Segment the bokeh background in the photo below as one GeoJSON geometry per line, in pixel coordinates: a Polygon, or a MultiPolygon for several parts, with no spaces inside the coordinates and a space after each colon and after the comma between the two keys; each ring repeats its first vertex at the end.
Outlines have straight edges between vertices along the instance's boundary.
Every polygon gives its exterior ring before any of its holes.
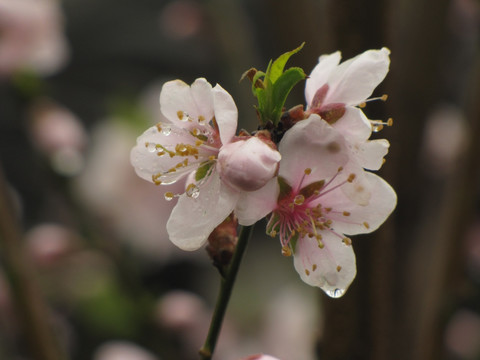
{"type": "MultiPolygon", "coordinates": [[[[364,111],[373,119],[393,118],[395,123],[375,136],[391,141],[390,152],[380,174],[396,189],[399,200],[395,212],[377,233],[353,238],[359,274],[345,296],[335,300],[301,282],[289,259],[281,256],[278,241],[264,235],[264,223],[258,224],[241,269],[218,346],[216,360],[234,360],[263,351],[284,360],[345,359],[480,360],[480,38],[480,2],[476,0],[282,0],[51,0],[0,0],[0,164],[2,169],[0,219],[0,359],[13,360],[193,360],[206,335],[219,283],[218,275],[204,250],[186,254],[169,242],[164,226],[173,203],[163,200],[164,190],[137,178],[129,162],[129,152],[139,134],[159,119],[158,95],[163,82],[179,78],[190,84],[198,76],[220,84],[233,96],[239,109],[239,126],[252,131],[257,125],[249,82],[238,82],[243,72],[251,67],[265,69],[269,60],[306,42],[305,48],[288,62],[309,72],[322,54],[340,50],[345,59],[372,48],[388,47],[391,51],[391,71],[375,94],[389,94],[388,102],[370,102],[364,111]]],[[[288,101],[289,107],[303,102],[303,85],[297,86],[288,101]]]]}

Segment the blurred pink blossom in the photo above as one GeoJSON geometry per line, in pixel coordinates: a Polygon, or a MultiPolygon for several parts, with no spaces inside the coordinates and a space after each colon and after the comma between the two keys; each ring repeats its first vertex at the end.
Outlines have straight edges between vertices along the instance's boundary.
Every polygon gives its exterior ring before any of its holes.
{"type": "Polygon", "coordinates": [[[0,0],[0,76],[8,75],[17,70],[26,69],[35,71],[42,75],[49,75],[60,69],[68,59],[68,48],[66,39],[63,33],[63,19],[58,1],[52,0],[0,0]]]}

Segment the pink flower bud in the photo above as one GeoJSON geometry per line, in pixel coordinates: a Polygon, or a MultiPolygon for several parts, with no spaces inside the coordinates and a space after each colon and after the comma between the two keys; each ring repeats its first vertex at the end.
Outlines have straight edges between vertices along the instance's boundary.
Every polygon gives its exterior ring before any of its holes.
{"type": "Polygon", "coordinates": [[[273,357],[269,355],[259,354],[255,355],[253,355],[241,360],[280,360],[277,358],[273,357]]]}
{"type": "Polygon", "coordinates": [[[273,149],[263,141],[256,137],[251,137],[247,140],[241,140],[227,144],[222,147],[218,156],[219,172],[222,179],[236,189],[243,191],[254,191],[264,186],[271,178],[275,176],[281,156],[279,152],[273,149]]]}

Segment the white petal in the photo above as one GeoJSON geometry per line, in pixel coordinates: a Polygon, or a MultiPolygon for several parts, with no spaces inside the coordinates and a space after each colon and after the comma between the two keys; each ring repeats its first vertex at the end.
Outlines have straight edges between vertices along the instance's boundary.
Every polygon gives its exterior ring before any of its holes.
{"type": "Polygon", "coordinates": [[[180,196],[177,204],[173,210],[167,224],[167,230],[171,240],[175,245],[184,250],[190,251],[195,250],[202,246],[207,240],[210,234],[233,210],[238,199],[239,193],[232,190],[223,185],[217,173],[213,173],[205,184],[201,186],[199,195],[196,199],[185,195],[180,196]]]}
{"type": "MultiPolygon", "coordinates": [[[[167,153],[159,157],[158,152],[162,149],[156,149],[155,145],[160,144],[165,147],[170,149],[174,149],[176,144],[181,143],[187,143],[191,142],[191,138],[190,134],[182,129],[177,128],[172,125],[171,132],[168,136],[158,131],[157,126],[151,127],[138,137],[136,146],[131,150],[130,157],[131,162],[138,176],[148,181],[153,182],[152,176],[157,174],[166,172],[174,167],[179,163],[184,161],[187,157],[177,157],[179,156],[170,157],[167,153]]],[[[185,176],[189,172],[177,170],[179,171],[169,173],[168,180],[164,179],[164,184],[172,183],[185,176]]],[[[195,159],[190,156],[189,159],[193,164],[195,159]]],[[[197,168],[191,167],[192,172],[197,168]]]]}
{"type": "Polygon", "coordinates": [[[396,205],[397,199],[395,192],[387,182],[377,175],[365,171],[365,176],[369,183],[371,188],[371,196],[368,205],[362,206],[354,203],[341,192],[333,192],[328,194],[322,198],[322,204],[326,207],[332,207],[334,212],[329,214],[329,218],[333,220],[332,228],[336,231],[345,234],[351,235],[363,233],[369,233],[377,229],[388,217],[392,212],[396,205]],[[346,217],[343,212],[350,213],[346,217]]]}
{"type": "Polygon", "coordinates": [[[351,105],[357,105],[366,100],[371,95],[373,91],[385,77],[388,71],[390,62],[389,57],[390,51],[385,47],[380,50],[370,50],[363,53],[354,58],[339,65],[329,80],[330,90],[326,96],[325,103],[343,103],[351,105]]]}
{"type": "Polygon", "coordinates": [[[192,87],[180,80],[169,81],[163,85],[160,95],[160,105],[163,115],[171,122],[180,127],[190,127],[202,116],[207,122],[211,120],[213,113],[213,106],[212,87],[205,79],[201,78],[192,83],[192,87]],[[195,122],[187,121],[188,118],[195,122]]]}
{"type": "Polygon", "coordinates": [[[367,141],[362,143],[357,143],[352,145],[351,149],[356,159],[360,166],[367,169],[372,170],[376,170],[380,169],[383,163],[385,155],[388,153],[389,145],[390,145],[387,139],[380,139],[376,140],[367,141]]]}
{"type": "Polygon", "coordinates": [[[347,141],[352,142],[358,142],[367,140],[371,136],[372,130],[371,124],[369,120],[359,108],[353,107],[346,107],[344,115],[332,125],[335,129],[339,131],[345,137],[347,141]]]}
{"type": "Polygon", "coordinates": [[[221,141],[224,145],[229,143],[235,134],[237,126],[237,122],[238,112],[234,101],[230,94],[217,84],[213,90],[214,103],[214,107],[215,117],[219,128],[221,141]]]}
{"type": "Polygon", "coordinates": [[[240,225],[248,226],[255,223],[266,216],[276,208],[279,191],[279,186],[276,178],[272,178],[264,187],[256,191],[250,192],[242,192],[239,200],[235,209],[235,212],[240,225]]]}
{"type": "Polygon", "coordinates": [[[330,75],[338,65],[341,59],[341,54],[338,50],[337,52],[327,55],[323,55],[319,58],[319,62],[314,68],[309,76],[306,81],[305,90],[305,95],[307,106],[309,106],[317,90],[327,83],[330,75]]]}
{"type": "Polygon", "coordinates": [[[346,147],[344,137],[337,131],[329,125],[317,115],[311,115],[308,119],[299,122],[289,130],[285,134],[279,145],[279,150],[282,156],[280,163],[279,175],[286,179],[289,184],[293,187],[297,186],[302,178],[306,169],[310,167],[311,173],[306,181],[311,182],[330,178],[337,173],[339,167],[341,167],[348,161],[348,148],[346,147]]]}
{"type": "Polygon", "coordinates": [[[294,265],[302,280],[310,285],[319,287],[331,296],[336,297],[341,296],[349,286],[355,277],[356,273],[356,266],[355,255],[352,246],[342,242],[342,239],[331,233],[323,231],[322,236],[323,248],[319,248],[317,240],[314,238],[303,237],[298,239],[294,254],[294,265]]]}

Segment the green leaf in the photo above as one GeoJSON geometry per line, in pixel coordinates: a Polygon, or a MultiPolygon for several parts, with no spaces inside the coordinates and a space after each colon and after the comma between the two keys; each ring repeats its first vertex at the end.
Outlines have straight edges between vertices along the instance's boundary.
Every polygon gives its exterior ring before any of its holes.
{"type": "Polygon", "coordinates": [[[271,62],[267,71],[267,77],[269,77],[273,84],[274,83],[278,80],[277,79],[282,75],[285,66],[290,57],[298,52],[304,47],[305,43],[305,42],[300,45],[300,46],[293,50],[285,53],[283,54],[279,57],[272,63],[271,62]]]}
{"type": "Polygon", "coordinates": [[[271,102],[275,105],[272,111],[274,115],[274,119],[272,119],[274,122],[276,124],[280,118],[284,105],[286,101],[287,97],[295,85],[306,78],[306,75],[303,69],[297,67],[293,67],[288,69],[279,77],[274,85],[271,102]]]}

